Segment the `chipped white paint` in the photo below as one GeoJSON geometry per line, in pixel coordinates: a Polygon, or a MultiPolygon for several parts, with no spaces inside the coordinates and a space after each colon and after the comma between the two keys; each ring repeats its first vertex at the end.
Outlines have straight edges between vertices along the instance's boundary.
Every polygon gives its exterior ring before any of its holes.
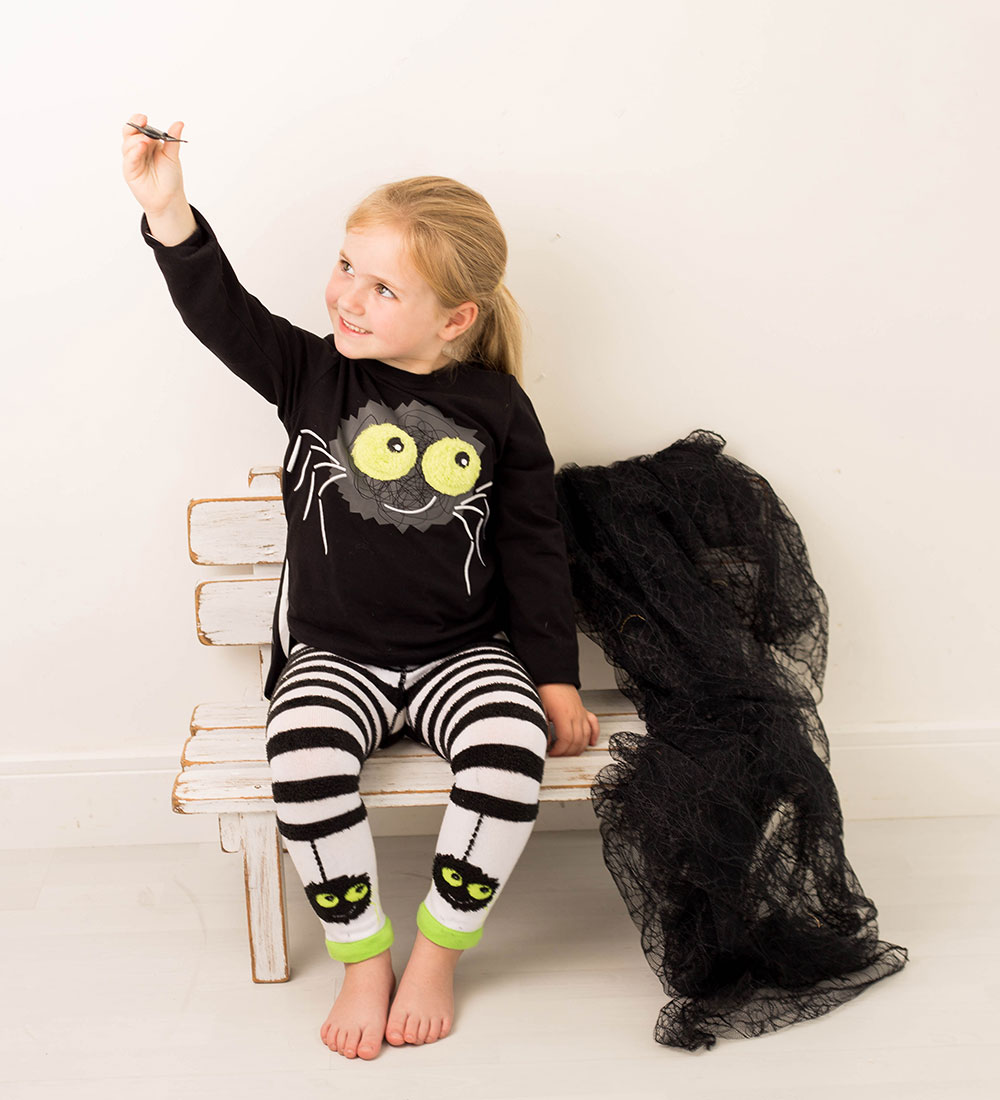
{"type": "Polygon", "coordinates": [[[243,846],[245,890],[248,921],[252,979],[256,982],[284,982],[291,976],[288,964],[284,896],[283,871],[280,840],[275,814],[239,814],[239,827],[243,846]]]}
{"type": "MultiPolygon", "coordinates": [[[[281,851],[265,749],[266,699],[246,702],[206,702],[195,707],[172,794],[172,808],[179,813],[218,813],[222,850],[243,853],[252,976],[255,982],[286,981],[289,976],[284,910],[281,851]]],[[[190,501],[188,515],[190,556],[197,564],[251,565],[254,574],[203,581],[196,586],[196,623],[199,640],[212,645],[251,645],[259,648],[261,695],[270,660],[271,623],[284,547],[285,524],[280,497],[280,467],[253,467],[248,482],[267,488],[268,496],[190,501]]],[[[406,739],[372,756],[362,768],[360,792],[368,807],[442,805],[448,801],[453,779],[449,765],[426,747],[406,739]]],[[[581,690],[583,705],[600,717],[600,742],[577,757],[546,757],[540,800],[560,802],[589,799],[594,776],[609,762],[608,739],[618,732],[643,732],[635,709],[617,689],[581,690]]]]}
{"type": "Polygon", "coordinates": [[[191,559],[198,565],[249,565],[257,563],[281,563],[285,553],[286,525],[281,496],[191,500],[188,509],[188,540],[191,559]]]}
{"type": "Polygon", "coordinates": [[[274,577],[237,576],[223,579],[199,582],[195,591],[197,633],[203,644],[217,645],[264,645],[270,643],[274,605],[278,589],[279,579],[274,577]]]}
{"type": "Polygon", "coordinates": [[[242,851],[242,840],[240,834],[240,815],[236,813],[224,813],[219,815],[219,822],[220,844],[223,851],[230,853],[242,851]]]}

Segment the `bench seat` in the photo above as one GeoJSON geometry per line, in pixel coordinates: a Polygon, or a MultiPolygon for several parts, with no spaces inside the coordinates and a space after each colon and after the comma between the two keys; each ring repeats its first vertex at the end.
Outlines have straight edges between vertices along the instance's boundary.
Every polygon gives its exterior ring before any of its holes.
{"type": "MultiPolygon", "coordinates": [[[[191,720],[192,733],[185,744],[181,760],[183,770],[175,780],[172,802],[176,813],[274,812],[270,776],[265,753],[265,726],[267,702],[234,704],[208,703],[196,707],[191,720]]],[[[407,739],[374,754],[362,767],[360,793],[368,807],[446,805],[453,781],[449,765],[428,748],[407,739]]],[[[539,800],[561,802],[588,799],[594,776],[611,759],[608,752],[609,723],[617,730],[643,727],[626,698],[615,689],[581,691],[584,706],[593,711],[602,723],[599,742],[578,756],[547,757],[539,800]]]]}

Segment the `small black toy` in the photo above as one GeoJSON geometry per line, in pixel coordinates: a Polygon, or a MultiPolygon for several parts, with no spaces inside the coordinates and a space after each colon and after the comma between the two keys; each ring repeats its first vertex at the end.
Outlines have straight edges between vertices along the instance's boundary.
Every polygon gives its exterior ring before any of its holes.
{"type": "Polygon", "coordinates": [[[125,124],[134,128],[149,137],[159,140],[168,141],[187,142],[188,139],[183,139],[172,136],[151,126],[140,126],[133,123],[129,122],[125,124]]]}

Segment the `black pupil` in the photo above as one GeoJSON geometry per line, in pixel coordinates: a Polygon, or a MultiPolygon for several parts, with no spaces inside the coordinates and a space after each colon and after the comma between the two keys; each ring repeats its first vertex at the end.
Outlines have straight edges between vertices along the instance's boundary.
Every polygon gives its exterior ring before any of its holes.
{"type": "Polygon", "coordinates": [[[398,453],[404,449],[404,445],[402,441],[399,437],[392,437],[388,442],[389,449],[398,453]]]}
{"type": "Polygon", "coordinates": [[[469,466],[470,462],[469,455],[465,452],[459,452],[455,457],[456,464],[464,468],[469,466]]]}

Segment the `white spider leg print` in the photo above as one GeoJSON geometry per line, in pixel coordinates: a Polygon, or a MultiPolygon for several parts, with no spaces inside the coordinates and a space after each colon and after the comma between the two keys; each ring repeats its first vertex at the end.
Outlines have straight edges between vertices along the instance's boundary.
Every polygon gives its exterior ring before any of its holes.
{"type": "Polygon", "coordinates": [[[463,525],[470,540],[470,545],[465,564],[465,578],[467,594],[471,595],[471,588],[469,578],[469,567],[474,548],[481,564],[485,564],[479,545],[480,534],[489,517],[489,506],[485,490],[492,486],[492,481],[478,486],[475,494],[467,498],[455,507],[454,513],[463,525]],[[481,518],[476,522],[475,537],[471,532],[465,518],[462,514],[463,511],[473,512],[481,518]],[[482,500],[484,511],[473,506],[472,501],[482,500]]]}
{"type": "Polygon", "coordinates": [[[318,501],[317,506],[325,555],[329,553],[321,498],[324,490],[332,483],[346,476],[347,471],[329,450],[321,436],[310,430],[304,428],[300,432],[288,464],[288,472],[292,472],[298,460],[304,436],[311,436],[320,442],[320,446],[306,440],[307,449],[303,457],[302,470],[294,490],[298,490],[302,485],[307,473],[312,466],[306,505],[302,516],[303,521],[307,518],[315,495],[318,501]],[[326,480],[316,492],[316,472],[321,469],[332,469],[338,471],[326,480]],[[325,462],[316,461],[317,455],[330,460],[325,462]]]}

